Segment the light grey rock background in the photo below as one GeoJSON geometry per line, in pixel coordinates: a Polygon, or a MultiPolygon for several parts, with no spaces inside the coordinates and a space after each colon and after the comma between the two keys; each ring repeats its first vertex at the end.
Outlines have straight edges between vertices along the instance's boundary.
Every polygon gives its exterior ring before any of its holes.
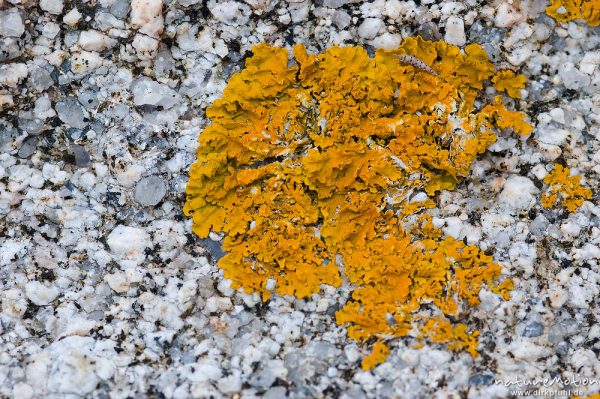
{"type": "MultiPolygon", "coordinates": [[[[600,377],[599,273],[600,225],[596,194],[574,214],[540,209],[539,198],[542,179],[556,160],[566,163],[596,192],[600,170],[600,30],[579,22],[558,25],[544,14],[545,1],[436,1],[248,0],[244,2],[189,0],[3,0],[0,11],[0,398],[184,398],[233,397],[430,398],[435,397],[504,398],[512,389],[494,383],[494,379],[572,377],[600,377]],[[440,195],[437,222],[447,234],[477,245],[493,254],[517,283],[511,300],[506,303],[484,290],[481,305],[465,317],[481,330],[479,359],[434,345],[414,350],[412,338],[393,340],[390,360],[371,372],[360,371],[359,363],[368,350],[345,338],[345,330],[335,325],[333,314],[344,302],[349,292],[327,288],[309,301],[275,297],[264,305],[256,297],[231,290],[214,263],[222,255],[216,234],[203,241],[194,236],[181,210],[189,165],[194,161],[197,135],[206,124],[204,109],[220,95],[229,77],[242,68],[252,46],[262,41],[287,47],[301,41],[314,53],[336,44],[361,44],[369,50],[396,47],[404,37],[417,34],[458,44],[483,43],[498,67],[516,69],[530,78],[525,98],[514,106],[529,113],[536,130],[526,139],[505,133],[473,168],[472,174],[458,190],[440,195]]],[[[586,393],[600,390],[597,385],[581,387],[586,393]]]]}

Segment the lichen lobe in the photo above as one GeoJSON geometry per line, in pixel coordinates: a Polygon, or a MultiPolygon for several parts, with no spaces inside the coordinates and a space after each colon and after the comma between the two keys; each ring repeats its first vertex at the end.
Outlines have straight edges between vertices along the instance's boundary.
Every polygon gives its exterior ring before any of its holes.
{"type": "Polygon", "coordinates": [[[600,26],[600,2],[597,0],[551,0],[550,5],[546,7],[546,13],[556,20],[557,22],[562,23],[580,19],[585,20],[591,27],[600,26]]]}

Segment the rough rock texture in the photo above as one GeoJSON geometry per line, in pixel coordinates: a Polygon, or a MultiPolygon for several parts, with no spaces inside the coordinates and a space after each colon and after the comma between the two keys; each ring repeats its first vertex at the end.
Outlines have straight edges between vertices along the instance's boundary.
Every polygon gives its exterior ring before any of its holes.
{"type": "Polygon", "coordinates": [[[146,206],[154,206],[158,204],[166,194],[166,185],[160,177],[152,176],[140,180],[137,184],[135,190],[135,200],[140,204],[146,206]]]}
{"type": "MultiPolygon", "coordinates": [[[[511,380],[561,377],[596,378],[600,373],[600,330],[598,326],[600,282],[600,209],[597,205],[600,161],[600,31],[580,21],[559,24],[544,14],[545,0],[526,0],[509,2],[453,1],[294,1],[104,0],[93,1],[5,0],[0,6],[0,397],[16,398],[243,397],[427,398],[431,397],[506,398],[515,390],[534,390],[522,384],[504,385],[511,380]],[[514,107],[528,113],[536,130],[524,139],[505,133],[475,164],[471,174],[455,191],[440,194],[433,222],[448,235],[479,246],[503,265],[516,284],[510,302],[483,290],[480,307],[460,316],[480,328],[479,358],[431,344],[418,349],[411,338],[388,341],[392,352],[387,362],[367,373],[359,369],[367,349],[347,339],[345,330],[336,325],[333,314],[348,300],[349,290],[326,288],[308,301],[276,296],[267,302],[231,289],[214,262],[223,255],[218,234],[201,241],[191,233],[191,222],[181,215],[188,168],[195,158],[196,138],[207,122],[203,109],[220,96],[228,78],[242,67],[253,45],[261,42],[288,47],[301,41],[314,53],[336,44],[364,45],[371,54],[376,48],[392,48],[405,37],[418,34],[463,45],[481,42],[499,68],[510,68],[529,77],[528,85],[514,107]],[[570,167],[595,194],[575,213],[540,207],[543,179],[556,161],[570,167]],[[156,176],[164,185],[144,184],[156,176]]],[[[570,385],[571,392],[595,393],[600,385],[570,385]]],[[[545,389],[557,392],[565,387],[558,381],[545,389]]]]}

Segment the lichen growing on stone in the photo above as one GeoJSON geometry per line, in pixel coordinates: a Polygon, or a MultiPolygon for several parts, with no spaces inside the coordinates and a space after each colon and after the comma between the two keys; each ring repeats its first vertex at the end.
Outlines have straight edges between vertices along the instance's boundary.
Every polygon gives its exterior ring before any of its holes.
{"type": "Polygon", "coordinates": [[[364,358],[361,365],[364,370],[369,370],[381,363],[385,362],[390,353],[389,347],[382,342],[378,341],[373,345],[373,349],[371,353],[364,358]]]}
{"type": "Polygon", "coordinates": [[[509,70],[502,70],[497,73],[492,79],[493,84],[495,89],[501,92],[506,92],[510,97],[518,99],[521,98],[521,94],[520,89],[523,89],[525,87],[526,77],[522,75],[516,75],[513,71],[509,70]]]}
{"type": "Polygon", "coordinates": [[[478,332],[468,333],[466,325],[462,323],[452,324],[447,318],[441,317],[428,319],[423,326],[421,336],[429,338],[432,342],[447,344],[449,349],[457,351],[466,351],[473,356],[477,356],[477,343],[478,332]]]}
{"type": "Polygon", "coordinates": [[[491,79],[495,71],[481,45],[467,45],[463,51],[442,41],[432,42],[417,38],[407,38],[396,51],[378,50],[372,59],[362,47],[334,47],[318,55],[308,54],[303,45],[295,45],[292,58],[285,49],[259,44],[243,70],[232,77],[221,98],[205,111],[212,122],[199,137],[198,160],[191,168],[184,213],[193,218],[193,231],[204,238],[212,231],[226,234],[222,248],[228,253],[217,263],[234,287],[261,294],[264,301],[273,293],[306,297],[319,291],[321,285],[341,286],[343,274],[354,288],[351,298],[335,316],[340,325],[348,326],[348,335],[359,342],[375,342],[373,354],[364,359],[363,367],[368,369],[382,362],[390,351],[382,340],[406,335],[423,324],[431,340],[476,354],[476,333],[469,333],[466,324],[454,323],[447,334],[439,323],[432,325],[421,309],[423,304],[432,304],[441,314],[459,318],[465,307],[479,304],[478,293],[484,284],[507,299],[513,283],[501,277],[502,268],[477,248],[445,236],[433,224],[427,209],[434,208],[436,192],[453,189],[467,175],[474,160],[496,140],[495,130],[509,128],[523,135],[532,131],[523,113],[507,110],[500,95],[487,104],[482,92],[485,81],[491,79]],[[400,57],[419,60],[429,67],[425,68],[399,62],[400,57]]]}
{"type": "Polygon", "coordinates": [[[544,182],[549,186],[541,198],[541,203],[544,208],[561,207],[566,209],[570,212],[574,212],[582,205],[585,200],[590,199],[592,195],[592,191],[581,184],[581,176],[577,175],[572,176],[569,168],[564,167],[560,164],[556,164],[551,172],[544,177],[544,182]]]}
{"type": "Polygon", "coordinates": [[[586,20],[590,26],[600,26],[600,2],[597,0],[551,0],[551,4],[546,9],[546,13],[560,23],[581,19],[586,20]]]}
{"type": "Polygon", "coordinates": [[[596,393],[588,396],[583,397],[581,396],[575,396],[571,399],[600,399],[600,393],[596,393]]]}

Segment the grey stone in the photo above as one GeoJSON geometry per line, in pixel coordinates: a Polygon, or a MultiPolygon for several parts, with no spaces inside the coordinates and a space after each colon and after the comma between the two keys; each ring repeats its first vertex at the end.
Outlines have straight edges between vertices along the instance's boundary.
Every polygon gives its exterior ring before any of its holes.
{"type": "Polygon", "coordinates": [[[72,148],[75,158],[75,163],[77,167],[86,167],[89,165],[90,161],[90,156],[84,147],[79,145],[73,145],[72,148]]]}
{"type": "Polygon", "coordinates": [[[162,45],[159,50],[156,59],[154,63],[154,71],[157,76],[165,77],[169,76],[170,72],[175,68],[175,62],[170,51],[166,46],[162,45]]]}
{"type": "Polygon", "coordinates": [[[346,390],[346,394],[349,398],[354,399],[366,399],[367,397],[365,393],[361,388],[359,385],[353,384],[349,386],[350,387],[346,390]]]}
{"type": "Polygon", "coordinates": [[[19,134],[18,130],[14,128],[8,128],[0,125],[0,152],[7,152],[11,150],[13,146],[14,140],[19,134]]]}
{"type": "Polygon", "coordinates": [[[116,17],[122,19],[126,18],[129,13],[130,9],[130,1],[128,0],[117,0],[111,5],[110,10],[111,14],[112,14],[116,17]]]}
{"type": "Polygon", "coordinates": [[[497,62],[500,58],[500,51],[496,43],[500,43],[504,40],[505,30],[497,28],[491,28],[477,21],[470,28],[468,33],[469,41],[479,43],[483,45],[491,60],[497,62]]]}
{"type": "Polygon", "coordinates": [[[0,36],[5,36],[20,37],[23,33],[25,29],[21,16],[17,8],[12,8],[4,11],[0,11],[0,36]]]}
{"type": "Polygon", "coordinates": [[[375,38],[381,29],[382,30],[385,26],[384,22],[378,18],[366,18],[361,24],[358,28],[357,32],[360,37],[367,40],[375,38]]]}
{"type": "Polygon", "coordinates": [[[44,121],[38,119],[32,118],[18,117],[18,125],[20,129],[26,132],[31,135],[35,135],[39,134],[42,130],[44,126],[44,121]]]}
{"type": "Polygon", "coordinates": [[[544,330],[544,327],[540,322],[534,321],[525,325],[524,327],[521,335],[525,337],[537,337],[542,335],[544,330]]]}
{"type": "Polygon", "coordinates": [[[563,341],[567,334],[567,331],[565,327],[560,323],[555,323],[549,328],[548,335],[548,341],[555,345],[563,341]]]}
{"type": "Polygon", "coordinates": [[[331,305],[326,309],[325,314],[326,314],[331,317],[335,317],[336,312],[340,310],[341,306],[339,303],[334,303],[336,304],[331,305]]]}
{"type": "Polygon", "coordinates": [[[540,214],[532,221],[529,227],[530,232],[534,235],[538,237],[544,236],[547,232],[548,227],[549,223],[548,219],[544,216],[540,214]]]}
{"type": "Polygon", "coordinates": [[[209,7],[211,13],[219,22],[231,25],[243,26],[248,23],[251,14],[251,10],[247,5],[242,2],[230,1],[221,1],[208,4],[212,4],[209,7]]]}
{"type": "Polygon", "coordinates": [[[79,38],[79,31],[67,31],[64,38],[64,43],[65,47],[70,47],[74,46],[77,42],[79,38]]]}
{"type": "Polygon", "coordinates": [[[469,385],[473,386],[482,385],[489,385],[493,382],[494,378],[494,376],[490,374],[478,374],[471,376],[469,379],[469,385]]]}
{"type": "Polygon", "coordinates": [[[287,397],[297,399],[306,399],[315,398],[320,396],[321,392],[314,387],[310,386],[298,386],[291,388],[287,397]]]}
{"type": "Polygon", "coordinates": [[[465,32],[464,21],[462,17],[451,15],[446,21],[445,30],[445,34],[444,38],[447,43],[459,46],[463,46],[466,42],[466,36],[465,32]]]}
{"type": "Polygon", "coordinates": [[[360,1],[354,0],[349,0],[351,1],[345,0],[325,0],[323,1],[323,5],[324,7],[333,8],[339,8],[347,4],[352,3],[356,3],[360,1]]]}
{"type": "Polygon", "coordinates": [[[83,132],[81,129],[71,128],[67,128],[66,131],[65,131],[70,140],[75,141],[76,141],[82,138],[83,134],[83,132]]]}
{"type": "Polygon", "coordinates": [[[11,60],[20,56],[23,52],[24,48],[19,43],[19,39],[12,37],[5,37],[0,39],[0,62],[5,61],[11,60]]]}
{"type": "Polygon", "coordinates": [[[134,196],[135,200],[140,204],[144,206],[156,206],[163,198],[165,196],[167,187],[163,180],[157,176],[151,176],[141,179],[136,186],[134,196]]]}
{"type": "Polygon", "coordinates": [[[97,121],[93,121],[90,125],[90,129],[94,131],[97,135],[101,135],[105,133],[106,129],[104,125],[101,122],[97,121]]]}
{"type": "Polygon", "coordinates": [[[338,10],[333,13],[332,20],[333,24],[339,29],[344,29],[350,24],[351,20],[351,16],[346,12],[342,10],[338,10]]]}
{"type": "Polygon", "coordinates": [[[161,106],[165,108],[169,108],[175,105],[179,101],[179,97],[176,92],[165,85],[159,83],[147,77],[143,77],[136,80],[132,85],[132,90],[134,97],[134,102],[136,106],[146,105],[157,106],[161,106]]]}
{"type": "Polygon", "coordinates": [[[64,6],[64,1],[62,0],[40,0],[39,5],[41,9],[49,13],[54,15],[58,15],[62,13],[64,6]]]}
{"type": "Polygon", "coordinates": [[[92,91],[86,90],[78,94],[78,99],[81,104],[88,110],[95,109],[98,107],[99,103],[96,93],[92,91]]]}
{"type": "Polygon", "coordinates": [[[212,240],[210,238],[206,238],[204,239],[200,239],[200,244],[208,250],[213,260],[217,261],[223,257],[225,253],[222,249],[222,247],[220,243],[212,240]]]}
{"type": "Polygon", "coordinates": [[[84,120],[86,116],[82,107],[75,97],[67,97],[66,99],[57,103],[55,109],[61,121],[70,126],[79,129],[83,129],[87,124],[84,120]]]}
{"type": "Polygon", "coordinates": [[[331,343],[326,341],[314,341],[307,344],[305,348],[305,353],[309,356],[313,357],[317,359],[326,360],[332,360],[341,355],[340,350],[331,343]]]}
{"type": "Polygon", "coordinates": [[[131,110],[130,109],[126,104],[119,103],[112,105],[111,112],[111,117],[116,120],[123,120],[129,114],[131,110]]]}
{"type": "Polygon", "coordinates": [[[390,381],[383,381],[382,383],[378,384],[377,390],[376,397],[381,398],[390,398],[394,397],[394,386],[392,382],[390,381]]]}
{"type": "Polygon", "coordinates": [[[288,371],[288,379],[298,385],[302,385],[303,384],[315,375],[321,375],[326,371],[328,364],[326,361],[307,356],[301,351],[297,350],[297,351],[289,353],[284,357],[284,365],[288,371]]]}
{"type": "Polygon", "coordinates": [[[569,89],[576,90],[590,85],[590,77],[586,74],[580,71],[572,65],[565,65],[559,68],[559,74],[563,81],[565,87],[569,89]]]}
{"type": "Polygon", "coordinates": [[[275,381],[276,377],[272,370],[267,367],[262,368],[250,378],[250,384],[258,388],[266,389],[272,386],[275,381]]]}
{"type": "MultiPolygon", "coordinates": [[[[100,12],[95,15],[95,20],[98,29],[105,32],[109,30],[114,28],[121,29],[125,29],[125,24],[124,19],[119,18],[110,12],[100,12]]],[[[121,12],[118,9],[117,12],[121,12]]]]}
{"type": "Polygon", "coordinates": [[[425,40],[433,40],[431,41],[439,40],[443,37],[442,36],[439,31],[437,24],[436,24],[432,22],[427,22],[425,23],[419,27],[418,34],[422,36],[425,40]]]}
{"type": "Polygon", "coordinates": [[[190,364],[196,362],[197,358],[197,357],[193,352],[187,351],[189,352],[182,352],[181,355],[180,360],[182,364],[190,364]]]}
{"type": "Polygon", "coordinates": [[[558,356],[564,356],[568,354],[569,352],[569,345],[567,342],[563,341],[562,341],[555,346],[555,350],[558,356]]]}
{"type": "Polygon", "coordinates": [[[32,70],[28,81],[31,87],[35,90],[40,92],[46,90],[51,87],[54,83],[50,73],[45,69],[41,67],[37,66],[32,69],[32,70]]]}
{"type": "Polygon", "coordinates": [[[285,398],[287,394],[287,390],[283,387],[280,386],[271,388],[267,391],[266,391],[262,397],[264,399],[276,399],[285,398]]]}
{"type": "Polygon", "coordinates": [[[39,140],[37,136],[32,136],[28,138],[27,138],[22,145],[17,153],[18,157],[25,159],[31,157],[36,150],[39,140]]]}
{"type": "Polygon", "coordinates": [[[94,310],[88,314],[88,317],[90,320],[99,321],[105,318],[105,312],[104,312],[101,310],[94,310]]]}

